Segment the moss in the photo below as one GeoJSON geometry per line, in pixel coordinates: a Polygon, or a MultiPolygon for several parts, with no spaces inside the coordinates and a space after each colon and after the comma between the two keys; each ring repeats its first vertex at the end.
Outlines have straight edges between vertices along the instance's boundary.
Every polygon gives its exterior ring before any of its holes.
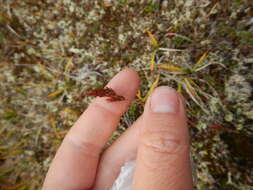
{"type": "Polygon", "coordinates": [[[5,36],[3,32],[0,31],[0,43],[1,45],[4,41],[5,36]]]}
{"type": "Polygon", "coordinates": [[[9,110],[7,111],[1,116],[3,119],[10,120],[16,117],[17,116],[17,112],[14,110],[9,110]]]}
{"type": "Polygon", "coordinates": [[[76,81],[72,79],[70,79],[66,81],[64,87],[66,90],[71,90],[71,88],[72,88],[76,85],[76,81]]]}
{"type": "Polygon", "coordinates": [[[236,36],[236,31],[235,29],[228,26],[224,24],[220,24],[218,27],[218,30],[217,31],[220,36],[225,37],[235,38],[236,36]]]}
{"type": "MultiPolygon", "coordinates": [[[[198,189],[224,189],[229,188],[246,189],[252,182],[252,172],[240,162],[245,155],[238,149],[248,144],[237,139],[247,139],[252,136],[252,103],[251,99],[252,68],[250,62],[252,55],[252,38],[250,25],[251,13],[248,1],[183,1],[168,1],[168,8],[161,10],[156,0],[144,1],[133,1],[119,0],[106,7],[99,0],[59,1],[17,1],[9,3],[0,0],[0,25],[5,27],[7,23],[11,28],[1,27],[0,31],[4,35],[0,49],[0,115],[6,118],[1,120],[0,139],[8,151],[1,153],[0,171],[10,167],[11,172],[5,173],[3,178],[0,174],[1,182],[0,189],[12,189],[8,185],[15,185],[22,181],[31,183],[31,190],[39,188],[53,155],[67,131],[91,100],[83,96],[88,90],[104,86],[114,75],[125,67],[131,67],[139,72],[142,82],[140,91],[143,97],[147,93],[158,75],[160,75],[159,84],[179,88],[185,97],[187,104],[187,110],[192,138],[192,154],[195,162],[199,182],[198,189]],[[153,47],[150,43],[150,39],[145,30],[150,30],[159,42],[159,47],[153,47]],[[172,70],[157,68],[158,65],[171,65],[183,69],[176,72],[172,70]],[[195,64],[203,54],[208,51],[208,55],[195,69],[195,64]],[[51,99],[46,98],[49,93],[57,91],[62,94],[51,99]],[[26,151],[15,156],[10,153],[13,148],[26,151]],[[66,73],[66,62],[72,57],[73,65],[66,73]],[[151,59],[155,62],[154,70],[150,71],[151,59]],[[231,140],[226,140],[221,134],[228,134],[231,140]],[[154,50],[158,50],[154,60],[152,57],[154,50]],[[175,37],[167,35],[174,32],[175,37]],[[184,51],[172,51],[179,48],[184,51]],[[56,131],[51,127],[55,125],[56,131]],[[19,144],[21,138],[23,143],[19,144]]],[[[111,143],[122,133],[142,114],[144,103],[136,99],[130,106],[128,111],[121,119],[118,129],[112,136],[111,143]]],[[[245,152],[250,150],[241,148],[245,152]]]]}
{"type": "Polygon", "coordinates": [[[148,14],[152,14],[153,13],[157,10],[159,6],[157,4],[151,3],[149,4],[148,4],[144,7],[143,12],[144,10],[144,13],[148,14]]]}
{"type": "Polygon", "coordinates": [[[118,3],[122,5],[126,5],[127,3],[127,1],[125,0],[117,0],[118,3]]]}
{"type": "Polygon", "coordinates": [[[100,81],[97,81],[94,86],[94,89],[98,88],[102,88],[106,85],[100,81]]]}
{"type": "Polygon", "coordinates": [[[239,39],[241,44],[244,45],[252,45],[253,47],[253,33],[249,31],[237,31],[236,34],[239,39]]]}
{"type": "Polygon", "coordinates": [[[98,33],[100,26],[100,22],[94,22],[96,23],[92,23],[88,28],[88,32],[92,33],[90,34],[94,34],[98,33]]]}
{"type": "Polygon", "coordinates": [[[175,44],[176,47],[180,47],[186,43],[187,43],[187,40],[186,39],[181,37],[182,36],[177,36],[172,39],[172,43],[175,44]]]}
{"type": "Polygon", "coordinates": [[[130,105],[127,113],[129,118],[132,123],[141,115],[143,110],[142,106],[135,101],[130,104],[132,105],[130,105]]]}

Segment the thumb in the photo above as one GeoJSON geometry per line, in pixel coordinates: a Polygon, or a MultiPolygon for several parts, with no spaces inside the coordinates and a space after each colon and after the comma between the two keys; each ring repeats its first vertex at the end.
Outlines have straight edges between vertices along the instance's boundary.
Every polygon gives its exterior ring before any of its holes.
{"type": "Polygon", "coordinates": [[[148,100],[145,106],[141,131],[140,143],[138,149],[137,160],[137,164],[134,177],[133,186],[134,190],[178,190],[188,190],[193,189],[189,152],[189,139],[187,125],[187,120],[185,114],[185,110],[182,96],[173,89],[168,87],[160,87],[156,89],[148,100]]]}

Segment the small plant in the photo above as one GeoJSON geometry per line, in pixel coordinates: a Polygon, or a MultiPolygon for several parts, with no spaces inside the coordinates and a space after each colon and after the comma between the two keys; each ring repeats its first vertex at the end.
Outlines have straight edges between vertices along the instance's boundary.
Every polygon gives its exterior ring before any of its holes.
{"type": "Polygon", "coordinates": [[[107,97],[106,101],[113,102],[126,100],[123,96],[116,94],[116,93],[112,88],[106,87],[104,88],[99,88],[91,91],[86,94],[87,96],[102,97],[107,97]]]}

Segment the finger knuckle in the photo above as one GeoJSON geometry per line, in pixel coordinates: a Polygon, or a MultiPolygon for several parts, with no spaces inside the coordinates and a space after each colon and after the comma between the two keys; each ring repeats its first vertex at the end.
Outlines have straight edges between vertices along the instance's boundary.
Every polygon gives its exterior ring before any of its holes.
{"type": "Polygon", "coordinates": [[[184,154],[188,147],[186,142],[182,139],[181,140],[180,135],[173,133],[169,131],[150,131],[143,134],[144,136],[142,140],[143,149],[142,154],[142,158],[143,164],[145,164],[147,168],[154,170],[167,170],[171,163],[177,160],[183,154],[184,154]]]}
{"type": "Polygon", "coordinates": [[[84,140],[79,140],[81,139],[74,138],[70,135],[67,135],[64,140],[64,142],[66,145],[71,147],[73,151],[74,150],[80,152],[82,152],[82,154],[88,157],[94,157],[94,158],[98,157],[101,150],[101,147],[96,144],[92,142],[88,142],[84,140]]]}
{"type": "Polygon", "coordinates": [[[144,134],[143,143],[144,146],[151,151],[154,152],[165,154],[175,154],[179,151],[182,144],[182,140],[177,135],[167,131],[149,131],[144,134]]]}

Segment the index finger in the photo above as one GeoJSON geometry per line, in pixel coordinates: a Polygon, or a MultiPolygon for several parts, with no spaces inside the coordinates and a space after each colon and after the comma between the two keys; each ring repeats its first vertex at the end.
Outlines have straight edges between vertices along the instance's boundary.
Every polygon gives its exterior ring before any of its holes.
{"type": "Polygon", "coordinates": [[[121,116],[126,110],[129,104],[135,95],[139,87],[139,78],[137,73],[131,69],[125,69],[119,73],[111,80],[107,86],[113,89],[116,93],[125,97],[126,101],[110,102],[105,100],[105,98],[98,98],[91,104],[74,125],[66,136],[63,142],[58,150],[46,177],[43,188],[44,190],[61,188],[62,190],[83,189],[89,189],[93,185],[100,153],[103,147],[115,129],[121,116]]]}

